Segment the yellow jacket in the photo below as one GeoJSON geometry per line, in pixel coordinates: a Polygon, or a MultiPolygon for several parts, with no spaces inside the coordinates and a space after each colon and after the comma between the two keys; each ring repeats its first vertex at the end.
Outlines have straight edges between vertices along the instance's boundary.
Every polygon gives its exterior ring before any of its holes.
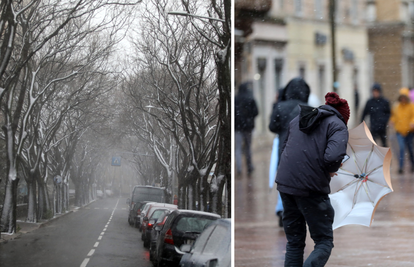
{"type": "Polygon", "coordinates": [[[402,135],[405,136],[410,132],[414,132],[414,105],[413,103],[401,104],[403,103],[399,103],[393,107],[390,120],[394,125],[395,130],[402,135]]]}

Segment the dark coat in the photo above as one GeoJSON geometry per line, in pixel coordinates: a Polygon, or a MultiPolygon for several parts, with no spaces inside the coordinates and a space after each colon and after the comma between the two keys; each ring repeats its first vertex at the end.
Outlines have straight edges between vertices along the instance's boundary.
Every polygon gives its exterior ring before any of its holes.
{"type": "Polygon", "coordinates": [[[310,88],[304,80],[300,78],[293,78],[287,85],[284,90],[284,94],[281,98],[285,101],[276,102],[273,106],[272,112],[269,125],[269,129],[270,131],[279,135],[279,159],[281,155],[281,149],[286,137],[290,121],[299,114],[299,104],[305,105],[308,101],[310,93],[310,88]]]}
{"type": "Polygon", "coordinates": [[[339,112],[334,108],[328,105],[324,105],[317,108],[302,106],[300,114],[290,122],[288,136],[283,148],[282,154],[276,177],[277,189],[281,192],[288,194],[299,196],[308,196],[312,194],[330,194],[330,188],[329,184],[331,180],[330,173],[336,172],[339,168],[342,160],[346,153],[348,138],[348,130],[343,118],[339,112]]]}
{"type": "Polygon", "coordinates": [[[389,101],[382,97],[377,98],[379,99],[372,98],[368,100],[365,107],[362,116],[361,123],[367,115],[370,115],[370,128],[372,132],[385,132],[391,112],[390,107],[389,101]]]}
{"type": "Polygon", "coordinates": [[[254,118],[258,115],[258,111],[256,103],[254,99],[251,91],[249,87],[251,87],[251,82],[247,82],[240,85],[238,93],[235,99],[235,131],[251,131],[255,128],[254,118]]]}

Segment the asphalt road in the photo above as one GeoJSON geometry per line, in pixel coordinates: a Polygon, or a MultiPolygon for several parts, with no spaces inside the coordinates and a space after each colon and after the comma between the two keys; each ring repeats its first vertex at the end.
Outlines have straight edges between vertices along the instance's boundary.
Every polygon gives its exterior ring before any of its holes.
{"type": "Polygon", "coordinates": [[[0,267],[12,267],[34,266],[51,267],[62,267],[123,266],[127,267],[132,266],[151,267],[148,250],[144,248],[141,239],[141,233],[136,229],[130,226],[127,221],[127,206],[124,199],[110,198],[99,200],[62,217],[39,229],[23,235],[19,238],[5,243],[0,243],[0,267]]]}

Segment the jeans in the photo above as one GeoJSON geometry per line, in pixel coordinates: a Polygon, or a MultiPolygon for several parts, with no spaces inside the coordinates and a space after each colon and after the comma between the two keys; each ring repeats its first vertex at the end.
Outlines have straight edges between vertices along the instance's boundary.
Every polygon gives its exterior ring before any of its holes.
{"type": "Polygon", "coordinates": [[[333,246],[333,231],[332,227],[334,216],[334,211],[328,195],[321,195],[317,194],[306,197],[295,196],[280,192],[284,207],[283,216],[283,224],[287,239],[286,253],[285,258],[285,267],[320,267],[325,266],[331,254],[333,246]],[[303,258],[306,238],[306,224],[308,224],[310,235],[315,243],[314,249],[305,262],[303,258]]]}
{"type": "Polygon", "coordinates": [[[409,148],[408,149],[410,159],[412,168],[414,168],[414,163],[413,144],[413,140],[414,134],[412,133],[408,133],[408,135],[404,137],[404,136],[397,132],[396,136],[397,136],[398,143],[400,150],[399,162],[399,166],[400,170],[402,170],[404,165],[405,151],[405,147],[409,148]]]}
{"type": "Polygon", "coordinates": [[[242,169],[242,153],[244,153],[245,154],[248,171],[249,173],[253,171],[252,158],[251,154],[252,132],[250,131],[236,131],[235,134],[235,153],[236,167],[237,173],[241,173],[242,169]]]}

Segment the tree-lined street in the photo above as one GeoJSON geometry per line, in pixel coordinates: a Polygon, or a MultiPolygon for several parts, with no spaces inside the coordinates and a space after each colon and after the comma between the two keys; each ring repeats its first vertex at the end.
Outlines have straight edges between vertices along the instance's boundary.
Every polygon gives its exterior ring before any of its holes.
{"type": "Polygon", "coordinates": [[[230,0],[201,2],[193,1],[148,0],[48,1],[4,1],[0,6],[0,122],[2,129],[0,136],[0,231],[12,234],[17,231],[16,221],[18,213],[26,212],[24,221],[34,223],[52,218],[57,214],[67,211],[71,205],[82,206],[95,199],[99,195],[128,195],[134,185],[152,185],[165,188],[168,203],[177,200],[179,207],[215,212],[228,217],[231,213],[231,158],[230,137],[231,92],[230,71],[231,41],[230,0]],[[168,15],[170,10],[185,10],[186,16],[168,15]],[[111,158],[117,158],[117,165],[110,164],[111,158]],[[18,211],[17,205],[26,207],[18,211]]]}
{"type": "Polygon", "coordinates": [[[139,266],[148,267],[153,265],[149,261],[149,255],[148,250],[144,248],[141,239],[141,234],[137,229],[130,226],[127,221],[128,209],[124,198],[106,198],[87,205],[48,223],[38,229],[22,235],[18,238],[7,242],[0,243],[0,266],[45,266],[60,266],[64,267],[83,266],[139,266]]]}

